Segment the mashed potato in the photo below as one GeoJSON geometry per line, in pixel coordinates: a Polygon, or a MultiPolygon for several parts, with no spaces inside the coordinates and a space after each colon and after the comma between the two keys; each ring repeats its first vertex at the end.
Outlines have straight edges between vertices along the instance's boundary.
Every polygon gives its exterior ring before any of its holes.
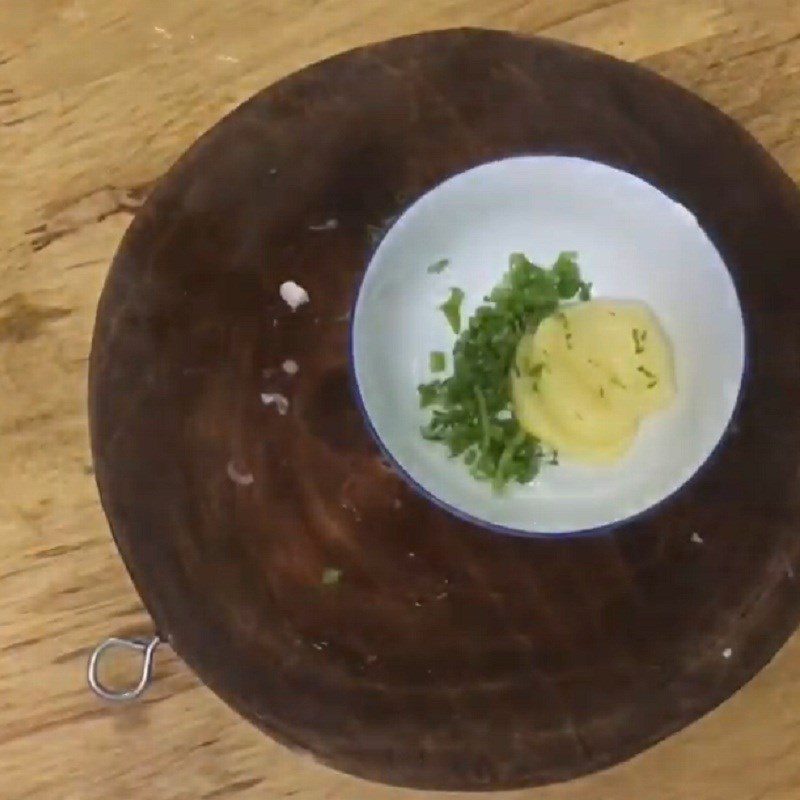
{"type": "Polygon", "coordinates": [[[675,381],[671,347],[656,317],[644,303],[623,301],[596,300],[563,308],[542,322],[534,333],[524,335],[518,346],[511,378],[514,410],[522,428],[566,456],[589,463],[606,463],[621,457],[632,444],[642,418],[668,406],[675,396],[675,381]]]}

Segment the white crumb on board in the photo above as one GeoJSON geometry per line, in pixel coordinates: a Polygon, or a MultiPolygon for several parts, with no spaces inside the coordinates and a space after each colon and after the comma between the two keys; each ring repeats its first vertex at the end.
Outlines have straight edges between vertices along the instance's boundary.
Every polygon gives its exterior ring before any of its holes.
{"type": "Polygon", "coordinates": [[[154,31],[160,35],[167,39],[172,39],[173,35],[162,27],[158,26],[154,26],[154,31]]]}
{"type": "Polygon", "coordinates": [[[726,648],[722,653],[723,658],[728,659],[732,657],[733,652],[731,648],[726,648]]]}
{"type": "Polygon", "coordinates": [[[691,533],[690,541],[693,543],[699,545],[703,545],[704,541],[702,537],[696,532],[691,533]]]}
{"type": "Polygon", "coordinates": [[[317,232],[332,230],[338,228],[339,223],[337,219],[331,218],[320,224],[309,225],[309,230],[317,232]]]}
{"type": "Polygon", "coordinates": [[[297,362],[292,359],[286,359],[282,364],[282,368],[285,373],[291,376],[296,375],[299,371],[299,366],[297,362]]]}
{"type": "Polygon", "coordinates": [[[223,54],[218,54],[215,58],[219,61],[229,63],[239,63],[240,60],[237,58],[229,55],[223,54]]]}
{"type": "Polygon", "coordinates": [[[294,311],[301,305],[310,301],[309,293],[301,286],[293,281],[286,281],[280,285],[279,291],[280,295],[290,308],[294,311]]]}
{"type": "Polygon", "coordinates": [[[277,393],[262,393],[261,396],[262,403],[266,406],[274,405],[280,415],[286,415],[289,408],[289,401],[284,395],[277,393]]]}
{"type": "Polygon", "coordinates": [[[243,472],[239,470],[233,461],[229,461],[226,468],[227,474],[231,481],[242,486],[248,486],[253,484],[254,480],[253,474],[249,472],[243,472]]]}

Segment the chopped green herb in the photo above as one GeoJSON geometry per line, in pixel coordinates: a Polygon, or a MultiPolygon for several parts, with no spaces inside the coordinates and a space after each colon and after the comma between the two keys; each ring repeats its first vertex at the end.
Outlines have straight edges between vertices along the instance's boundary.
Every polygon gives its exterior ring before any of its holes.
{"type": "Polygon", "coordinates": [[[458,288],[452,288],[448,300],[439,307],[443,312],[454,333],[458,334],[461,329],[461,307],[464,297],[464,292],[458,288]]]}
{"type": "Polygon", "coordinates": [[[539,380],[545,368],[544,362],[540,362],[533,365],[526,365],[526,376],[532,378],[532,387],[533,391],[538,392],[539,380]]]}
{"type": "Polygon", "coordinates": [[[637,370],[650,380],[649,381],[646,388],[650,389],[655,387],[658,383],[658,379],[656,375],[649,370],[642,366],[638,366],[637,370]]]}
{"type": "Polygon", "coordinates": [[[323,586],[331,586],[339,584],[342,574],[342,570],[337,568],[326,567],[323,572],[321,582],[323,586]]]}
{"type": "Polygon", "coordinates": [[[446,358],[445,353],[438,351],[432,351],[429,356],[429,364],[431,372],[437,373],[445,371],[446,366],[446,358]]]}
{"type": "MultiPolygon", "coordinates": [[[[454,331],[459,334],[453,349],[451,377],[418,386],[420,406],[430,408],[430,420],[420,431],[424,438],[442,443],[453,457],[462,457],[475,479],[489,481],[497,492],[510,482],[526,483],[534,478],[545,455],[539,441],[525,432],[514,417],[511,400],[510,373],[515,366],[516,347],[524,333],[534,331],[543,319],[557,311],[560,301],[589,295],[591,286],[581,281],[575,254],[563,253],[552,268],[546,269],[533,264],[524,255],[517,253],[509,257],[509,270],[461,330],[460,308],[464,295],[459,289],[453,289],[447,302],[440,307],[454,331]]],[[[535,380],[541,376],[545,364],[523,365],[523,373],[535,380]]]]}
{"type": "Polygon", "coordinates": [[[563,312],[559,312],[556,317],[562,325],[564,330],[566,345],[567,343],[567,349],[573,349],[572,341],[573,335],[570,328],[569,321],[565,314],[563,312]]]}
{"type": "Polygon", "coordinates": [[[429,406],[437,401],[442,391],[443,386],[441,381],[432,381],[431,383],[418,385],[418,390],[420,398],[420,407],[423,408],[429,406]]]}
{"type": "Polygon", "coordinates": [[[448,258],[444,258],[432,264],[426,269],[429,274],[438,274],[442,272],[449,266],[450,262],[448,258]]]}
{"type": "Polygon", "coordinates": [[[503,450],[498,461],[496,470],[492,480],[492,484],[495,491],[500,491],[506,483],[509,470],[508,468],[511,460],[519,447],[523,444],[528,434],[520,428],[514,435],[512,439],[508,441],[503,450]]]}
{"type": "Polygon", "coordinates": [[[605,391],[603,387],[601,386],[599,389],[599,395],[601,398],[605,398],[605,391]]]}
{"type": "Polygon", "coordinates": [[[553,267],[557,283],[558,296],[562,299],[571,299],[577,294],[580,300],[585,301],[591,297],[591,284],[586,283],[581,280],[579,268],[577,261],[577,253],[570,251],[560,253],[553,267]]]}
{"type": "Polygon", "coordinates": [[[534,364],[529,363],[525,365],[525,373],[528,377],[537,378],[541,375],[545,368],[545,362],[538,362],[534,364]]]}
{"type": "Polygon", "coordinates": [[[644,352],[644,344],[647,334],[647,330],[641,330],[637,328],[632,328],[632,336],[634,343],[634,350],[637,355],[644,352]]]}

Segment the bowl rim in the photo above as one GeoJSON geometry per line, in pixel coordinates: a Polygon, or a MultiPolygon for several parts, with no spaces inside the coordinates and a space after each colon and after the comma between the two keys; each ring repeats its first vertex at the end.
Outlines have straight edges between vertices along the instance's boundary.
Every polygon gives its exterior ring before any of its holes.
{"type": "MultiPolygon", "coordinates": [[[[544,157],[557,157],[591,162],[623,172],[651,186],[674,203],[679,204],[661,189],[635,173],[595,159],[549,153],[521,153],[501,159],[493,159],[448,176],[401,208],[375,244],[368,252],[366,265],[358,280],[358,285],[351,305],[348,332],[348,370],[351,392],[369,433],[382,455],[413,491],[431,504],[461,521],[496,534],[539,540],[591,538],[610,535],[623,526],[651,518],[695,484],[716,462],[734,427],[751,376],[749,356],[747,316],[735,278],[724,259],[719,258],[730,278],[742,319],[742,372],[731,412],[716,442],[707,455],[690,476],[661,498],[645,508],[610,522],[573,530],[560,531],[521,528],[488,521],[444,500],[420,483],[395,457],[382,439],[367,409],[357,374],[355,348],[355,330],[356,313],[370,267],[385,237],[418,201],[460,174],[489,165],[519,158],[544,157]]],[[[697,226],[708,236],[698,219],[697,226]]]]}

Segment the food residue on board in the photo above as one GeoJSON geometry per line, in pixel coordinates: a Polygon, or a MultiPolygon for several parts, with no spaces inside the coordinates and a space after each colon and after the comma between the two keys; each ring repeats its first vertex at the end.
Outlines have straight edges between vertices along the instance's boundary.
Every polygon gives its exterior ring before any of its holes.
{"type": "Polygon", "coordinates": [[[274,405],[279,414],[283,416],[287,414],[289,409],[289,401],[284,395],[277,393],[262,393],[261,396],[262,403],[266,406],[274,405]]]}
{"type": "Polygon", "coordinates": [[[243,471],[239,469],[233,460],[231,460],[227,463],[226,470],[227,474],[230,480],[237,485],[246,486],[252,485],[254,481],[254,477],[251,472],[243,471]]]}
{"type": "Polygon", "coordinates": [[[328,567],[324,569],[321,580],[322,585],[327,586],[332,586],[336,585],[340,582],[342,574],[342,570],[334,567],[328,567]]]}
{"type": "Polygon", "coordinates": [[[331,218],[320,224],[309,225],[309,230],[316,232],[328,231],[329,230],[334,230],[338,227],[339,223],[337,219],[331,218]]]}
{"type": "Polygon", "coordinates": [[[290,307],[292,311],[296,311],[298,307],[310,301],[309,293],[301,286],[293,281],[284,281],[279,288],[279,293],[281,297],[290,307]]]}

